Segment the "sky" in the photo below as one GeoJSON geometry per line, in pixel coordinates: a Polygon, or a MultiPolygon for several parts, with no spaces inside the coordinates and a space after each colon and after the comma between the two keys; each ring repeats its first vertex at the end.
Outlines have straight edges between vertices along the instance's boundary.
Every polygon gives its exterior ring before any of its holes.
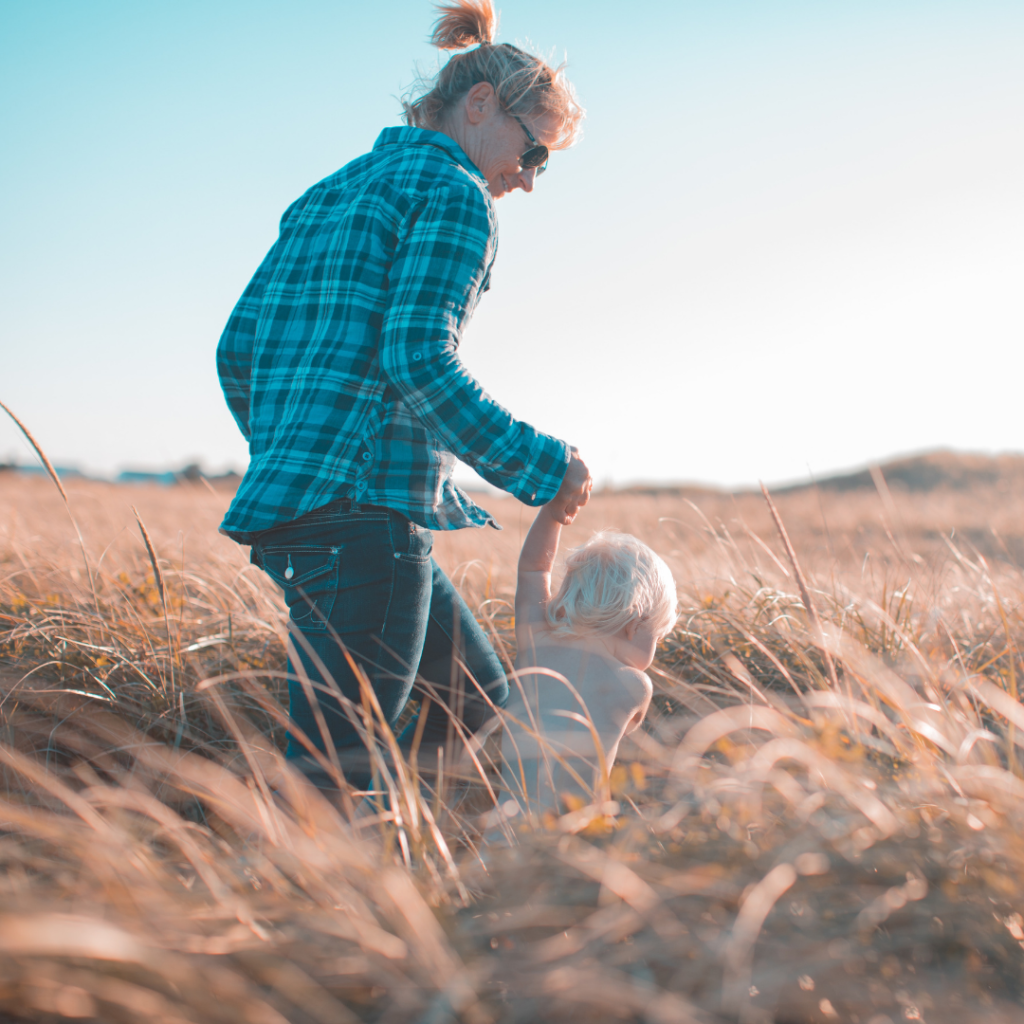
{"type": "MultiPolygon", "coordinates": [[[[797,480],[939,446],[972,451],[1024,450],[1020,384],[1024,326],[1024,5],[1017,0],[663,0],[634,9],[606,0],[506,0],[499,37],[567,64],[587,116],[584,138],[573,150],[556,154],[534,193],[499,200],[500,248],[491,286],[463,337],[462,357],[492,395],[519,417],[578,446],[599,483],[690,481],[730,486],[797,480]]],[[[233,305],[274,239],[280,215],[306,188],[371,147],[381,128],[399,123],[399,97],[439,63],[426,41],[434,13],[423,0],[0,0],[0,398],[25,421],[55,463],[107,474],[123,468],[167,468],[198,460],[211,472],[246,466],[247,449],[220,395],[214,364],[216,342],[233,305]]],[[[31,451],[5,417],[0,424],[0,461],[31,462],[31,451]]]]}

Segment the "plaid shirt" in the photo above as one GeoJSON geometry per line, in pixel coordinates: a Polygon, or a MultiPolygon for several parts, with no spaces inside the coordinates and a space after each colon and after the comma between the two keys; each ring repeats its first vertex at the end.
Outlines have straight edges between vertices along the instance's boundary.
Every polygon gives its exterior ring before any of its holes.
{"type": "Polygon", "coordinates": [[[341,496],[398,510],[428,530],[495,524],[488,515],[451,483],[457,458],[473,466],[483,478],[529,505],[542,505],[556,494],[570,459],[567,445],[517,420],[487,395],[458,359],[461,334],[488,282],[497,246],[495,210],[483,176],[452,139],[442,134],[409,127],[385,128],[371,151],[311,188],[284,213],[278,238],[235,307],[217,347],[218,374],[229,406],[250,447],[251,462],[221,528],[244,544],[255,533],[292,520],[341,496]]]}

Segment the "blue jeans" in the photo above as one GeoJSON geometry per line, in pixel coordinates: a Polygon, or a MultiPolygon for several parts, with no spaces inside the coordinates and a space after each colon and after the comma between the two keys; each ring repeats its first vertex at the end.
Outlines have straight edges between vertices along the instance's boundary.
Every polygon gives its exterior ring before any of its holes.
{"type": "MultiPolygon", "coordinates": [[[[388,726],[393,729],[411,696],[432,696],[422,730],[422,754],[436,759],[435,747],[447,745],[457,734],[451,721],[453,716],[472,734],[493,714],[476,683],[499,708],[507,702],[509,690],[502,665],[464,601],[431,557],[433,535],[394,510],[340,499],[284,525],[260,533],[253,541],[251,559],[283,589],[293,631],[299,631],[346,698],[361,707],[360,687],[342,648],[366,671],[388,726]]],[[[330,689],[303,641],[294,642],[347,777],[359,789],[365,789],[370,779],[368,758],[360,733],[330,689]]],[[[327,747],[295,665],[289,660],[290,720],[323,752],[327,747]]],[[[290,733],[287,757],[306,760],[306,748],[290,733]]],[[[408,747],[418,722],[414,720],[399,739],[408,747]]],[[[314,769],[309,774],[320,784],[329,785],[314,769]]]]}

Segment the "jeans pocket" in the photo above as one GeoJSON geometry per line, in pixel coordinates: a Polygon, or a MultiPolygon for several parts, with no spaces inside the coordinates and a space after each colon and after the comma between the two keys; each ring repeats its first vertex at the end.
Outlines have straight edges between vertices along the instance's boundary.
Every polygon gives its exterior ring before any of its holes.
{"type": "Polygon", "coordinates": [[[432,556],[433,540],[432,531],[410,524],[407,543],[399,546],[396,539],[395,557],[397,561],[416,565],[430,562],[432,556]],[[408,550],[402,551],[400,546],[406,546],[408,550]]]}
{"type": "Polygon", "coordinates": [[[259,546],[259,557],[262,568],[283,591],[292,621],[304,632],[318,632],[325,631],[337,597],[341,556],[341,548],[336,546],[300,545],[275,545],[259,546]]]}

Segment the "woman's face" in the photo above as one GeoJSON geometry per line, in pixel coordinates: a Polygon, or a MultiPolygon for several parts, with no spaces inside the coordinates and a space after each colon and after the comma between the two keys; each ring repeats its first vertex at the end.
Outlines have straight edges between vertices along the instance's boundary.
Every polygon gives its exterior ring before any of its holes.
{"type": "MultiPolygon", "coordinates": [[[[521,169],[519,157],[534,145],[528,138],[521,125],[501,107],[489,83],[479,83],[470,90],[457,113],[462,116],[453,119],[449,132],[484,175],[493,198],[498,198],[518,188],[526,192],[532,192],[537,172],[535,168],[521,169]]],[[[557,116],[551,113],[522,119],[538,143],[550,146],[556,141],[558,125],[557,116]]]]}

